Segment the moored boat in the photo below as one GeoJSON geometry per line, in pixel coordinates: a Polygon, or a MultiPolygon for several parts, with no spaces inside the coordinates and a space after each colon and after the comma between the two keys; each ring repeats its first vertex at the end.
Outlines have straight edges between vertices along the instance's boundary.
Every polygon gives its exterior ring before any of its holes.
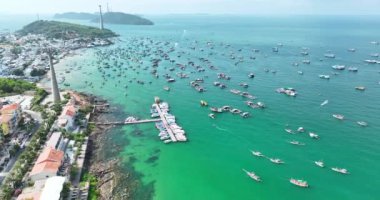
{"type": "Polygon", "coordinates": [[[314,139],[319,139],[319,136],[316,134],[312,132],[311,133],[310,131],[309,136],[314,139]]]}
{"type": "Polygon", "coordinates": [[[300,187],[305,188],[309,187],[308,183],[306,182],[308,181],[300,180],[299,180],[291,178],[290,180],[290,184],[291,183],[295,185],[300,187]]]}
{"type": "Polygon", "coordinates": [[[258,182],[262,182],[261,181],[260,177],[253,172],[250,172],[244,169],[243,170],[249,177],[258,182]]]}
{"type": "Polygon", "coordinates": [[[261,152],[257,151],[251,151],[253,155],[259,157],[263,157],[264,156],[261,152]]]}
{"type": "Polygon", "coordinates": [[[340,168],[335,167],[331,168],[333,171],[343,174],[349,174],[348,170],[344,168],[340,168]]]}
{"type": "Polygon", "coordinates": [[[363,127],[369,126],[368,125],[368,123],[363,121],[357,121],[357,124],[363,127]]]}
{"type": "Polygon", "coordinates": [[[344,115],[338,114],[333,114],[332,116],[337,119],[342,120],[344,120],[344,115]]]}
{"type": "Polygon", "coordinates": [[[275,158],[270,158],[270,160],[272,163],[279,164],[283,164],[284,163],[281,159],[275,158]]]}
{"type": "Polygon", "coordinates": [[[321,161],[315,161],[314,163],[318,166],[322,168],[324,167],[324,162],[320,160],[321,161]]]}

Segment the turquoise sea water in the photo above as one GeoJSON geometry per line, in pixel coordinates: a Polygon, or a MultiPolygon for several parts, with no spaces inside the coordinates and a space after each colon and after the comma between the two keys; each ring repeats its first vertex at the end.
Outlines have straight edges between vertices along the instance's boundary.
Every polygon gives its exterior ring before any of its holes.
{"type": "MultiPolygon", "coordinates": [[[[132,42],[134,38],[149,38],[156,42],[170,42],[161,49],[176,48],[169,56],[184,65],[190,60],[206,68],[206,72],[190,74],[190,79],[178,79],[175,83],[167,84],[164,78],[154,79],[144,67],[151,67],[150,57],[143,58],[144,62],[140,64],[129,60],[120,59],[126,69],[126,78],[114,76],[118,73],[107,69],[111,76],[101,89],[102,76],[97,69],[95,50],[91,50],[61,62],[57,67],[57,73],[64,75],[71,88],[102,96],[118,107],[112,117],[122,119],[129,115],[147,118],[154,96],[159,96],[170,104],[171,112],[178,118],[178,122],[186,131],[189,143],[163,144],[157,136],[158,132],[153,124],[116,128],[107,134],[103,156],[109,158],[116,157],[122,159],[125,172],[132,170],[136,179],[140,180],[138,189],[134,195],[135,199],[175,200],[180,199],[317,199],[378,199],[380,183],[380,103],[380,65],[368,65],[362,61],[370,58],[370,53],[380,53],[380,46],[369,43],[380,40],[380,20],[375,17],[321,16],[265,17],[208,16],[152,16],[155,26],[150,27],[106,25],[119,34],[121,41],[102,51],[118,48],[133,48],[138,52],[141,47],[132,42]],[[227,113],[219,115],[214,119],[208,118],[209,110],[198,105],[201,98],[213,106],[229,105],[251,113],[253,117],[246,119],[227,113]],[[254,110],[246,106],[242,97],[231,94],[229,90],[233,88],[250,92],[267,105],[266,110],[254,110]],[[305,133],[290,135],[285,132],[286,125],[295,130],[300,126],[319,135],[321,140],[313,140],[305,133]],[[257,150],[270,157],[278,157],[286,162],[282,165],[275,165],[266,159],[252,156],[249,150],[257,150]],[[206,93],[199,93],[189,86],[190,80],[205,77],[206,93]],[[220,71],[230,75],[231,81],[223,81],[228,87],[225,91],[213,86],[220,71]],[[359,73],[353,73],[346,70],[335,76],[331,67],[337,64],[359,67],[359,73]],[[274,92],[279,87],[294,87],[300,94],[294,98],[274,92]],[[302,189],[288,183],[291,177],[307,180],[311,186],[307,189],[302,189]],[[243,172],[243,168],[257,173],[262,179],[263,183],[256,183],[243,172]],[[215,72],[199,61],[199,57],[207,58],[219,69],[215,72]],[[331,171],[329,167],[340,167],[349,169],[350,175],[342,175],[331,171]],[[244,58],[244,62],[234,66],[235,61],[228,58],[231,52],[244,58]],[[329,50],[336,54],[336,59],[327,59],[322,56],[329,50]],[[335,113],[346,115],[345,121],[339,121],[331,117],[335,113]],[[290,140],[296,140],[306,143],[305,147],[288,144],[290,140]],[[319,168],[313,162],[321,159],[325,161],[326,168],[319,168]],[[300,54],[302,46],[309,48],[310,55],[305,57],[300,54]],[[318,74],[328,74],[332,77],[329,81],[319,79],[318,74]],[[145,85],[128,82],[134,78],[146,81],[145,85]],[[357,125],[355,121],[366,121],[370,125],[364,128],[357,125]],[[282,42],[279,53],[273,53],[271,48],[282,42]],[[66,69],[79,67],[83,69],[64,74],[66,69]],[[355,90],[355,86],[365,86],[367,91],[361,92],[355,90]],[[250,88],[244,89],[239,86],[239,82],[247,82],[250,88]],[[247,78],[248,72],[254,72],[256,76],[253,80],[247,78]],[[276,70],[276,74],[264,72],[266,68],[276,70]],[[326,98],[330,103],[323,107],[319,106],[326,98]],[[311,65],[302,64],[303,59],[310,59],[311,65]],[[168,84],[172,91],[166,92],[162,88],[168,84]],[[94,88],[87,86],[84,81],[93,82],[94,88]],[[356,53],[348,52],[347,48],[357,48],[356,53]],[[213,42],[213,49],[207,46],[207,42],[213,42]],[[260,53],[254,53],[251,49],[260,49],[260,53]],[[220,43],[232,45],[228,49],[220,43]],[[305,73],[301,77],[298,73],[299,69],[305,73]],[[291,65],[295,62],[300,63],[298,67],[291,65]],[[190,50],[194,45],[197,50],[190,50]],[[179,59],[178,52],[183,52],[179,59]]],[[[158,69],[160,75],[167,73],[174,75],[180,70],[168,71],[174,65],[163,60],[158,69]]],[[[149,48],[156,49],[157,45],[151,44],[149,48]]],[[[130,57],[139,57],[136,53],[130,57]]]]}

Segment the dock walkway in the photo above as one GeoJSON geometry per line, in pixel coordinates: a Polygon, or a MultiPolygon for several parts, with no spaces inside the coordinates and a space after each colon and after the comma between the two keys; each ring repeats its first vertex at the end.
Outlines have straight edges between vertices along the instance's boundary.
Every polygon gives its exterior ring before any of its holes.
{"type": "Polygon", "coordinates": [[[144,123],[159,122],[162,120],[160,119],[145,119],[147,120],[142,120],[127,122],[101,122],[95,124],[97,125],[125,125],[140,124],[144,123]]]}
{"type": "Polygon", "coordinates": [[[167,121],[162,111],[161,112],[161,107],[160,109],[159,104],[156,104],[156,109],[158,113],[159,114],[164,126],[168,133],[172,141],[172,142],[176,142],[177,140],[177,139],[174,134],[167,121]]]}

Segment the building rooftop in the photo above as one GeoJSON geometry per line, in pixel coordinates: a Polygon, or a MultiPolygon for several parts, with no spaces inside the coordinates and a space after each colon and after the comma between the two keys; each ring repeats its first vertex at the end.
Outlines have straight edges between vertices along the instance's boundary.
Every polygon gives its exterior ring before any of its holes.
{"type": "Polygon", "coordinates": [[[57,173],[64,157],[64,152],[57,150],[54,149],[50,147],[46,147],[43,151],[39,156],[30,174],[30,176],[32,176],[39,173],[46,172],[50,172],[57,173]]]}

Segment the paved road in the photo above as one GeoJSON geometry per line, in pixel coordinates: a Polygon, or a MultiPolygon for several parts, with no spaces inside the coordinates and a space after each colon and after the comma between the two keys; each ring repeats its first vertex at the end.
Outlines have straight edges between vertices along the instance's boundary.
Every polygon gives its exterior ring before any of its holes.
{"type": "MultiPolygon", "coordinates": [[[[0,174],[0,184],[2,184],[3,180],[8,173],[9,172],[11,171],[15,163],[20,155],[25,149],[24,147],[24,149],[20,149],[14,157],[10,158],[10,159],[7,165],[4,169],[0,174]]],[[[37,131],[40,126],[40,123],[37,123],[33,130],[31,131],[33,134],[37,131]]],[[[33,136],[31,136],[27,138],[27,142],[29,142],[32,137],[33,136]]]]}

